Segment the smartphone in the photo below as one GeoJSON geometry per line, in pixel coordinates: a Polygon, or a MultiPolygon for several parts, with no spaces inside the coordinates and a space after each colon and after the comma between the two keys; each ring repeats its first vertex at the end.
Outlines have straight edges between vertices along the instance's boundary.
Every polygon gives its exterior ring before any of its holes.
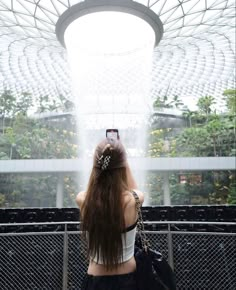
{"type": "Polygon", "coordinates": [[[118,140],[119,138],[119,133],[118,129],[107,129],[106,132],[106,138],[108,138],[112,140],[118,140]]]}

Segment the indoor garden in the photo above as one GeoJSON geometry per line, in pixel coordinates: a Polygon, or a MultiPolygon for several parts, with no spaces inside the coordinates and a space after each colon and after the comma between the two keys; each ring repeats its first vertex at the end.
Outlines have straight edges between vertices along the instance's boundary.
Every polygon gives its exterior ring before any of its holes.
{"type": "MultiPolygon", "coordinates": [[[[185,106],[177,96],[171,99],[167,96],[157,97],[153,104],[153,112],[149,119],[148,126],[148,141],[145,156],[154,158],[165,157],[213,157],[236,156],[236,127],[235,89],[228,89],[222,92],[225,103],[225,111],[219,113],[214,107],[216,100],[211,96],[203,96],[198,99],[196,111],[192,111],[185,106]],[[171,109],[176,111],[175,115],[169,113],[171,109]]],[[[24,92],[17,96],[9,90],[5,90],[0,97],[0,117],[1,126],[0,141],[0,160],[29,159],[75,159],[79,157],[78,139],[79,135],[76,124],[73,102],[62,96],[53,99],[43,95],[35,101],[30,93],[24,92]]],[[[168,177],[170,186],[170,198],[173,205],[236,204],[236,175],[234,170],[220,171],[212,170],[210,171],[184,171],[171,173],[168,177]]],[[[58,174],[54,173],[1,173],[0,178],[0,207],[55,207],[57,190],[58,174]]],[[[145,186],[145,190],[149,193],[149,205],[155,205],[164,204],[163,197],[163,176],[158,172],[149,170],[147,174],[145,186]]],[[[63,178],[63,207],[75,207],[75,197],[80,188],[78,173],[65,173],[59,178],[63,178]]]]}

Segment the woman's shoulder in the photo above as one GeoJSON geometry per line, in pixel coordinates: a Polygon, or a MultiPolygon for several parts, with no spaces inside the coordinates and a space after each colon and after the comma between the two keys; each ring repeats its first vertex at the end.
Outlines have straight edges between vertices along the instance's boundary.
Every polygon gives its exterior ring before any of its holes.
{"type": "Polygon", "coordinates": [[[141,203],[141,205],[144,201],[144,196],[143,192],[139,191],[141,190],[133,189],[134,190],[125,192],[124,198],[126,206],[127,205],[133,205],[135,204],[135,200],[134,196],[132,192],[135,192],[138,196],[141,203]]]}
{"type": "Polygon", "coordinates": [[[133,190],[138,196],[141,203],[141,205],[144,201],[144,193],[137,189],[133,189],[133,190]]]}
{"type": "Polygon", "coordinates": [[[78,193],[76,197],[76,201],[77,205],[81,208],[82,205],[84,201],[86,196],[86,192],[84,191],[82,191],[78,193]]]}

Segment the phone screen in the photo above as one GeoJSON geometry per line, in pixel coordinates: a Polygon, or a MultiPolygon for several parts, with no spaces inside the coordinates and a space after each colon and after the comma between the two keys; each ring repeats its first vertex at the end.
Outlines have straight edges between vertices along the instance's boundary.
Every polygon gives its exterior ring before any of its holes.
{"type": "Polygon", "coordinates": [[[106,137],[110,139],[116,140],[120,138],[119,137],[118,129],[107,129],[106,132],[106,137]]]}

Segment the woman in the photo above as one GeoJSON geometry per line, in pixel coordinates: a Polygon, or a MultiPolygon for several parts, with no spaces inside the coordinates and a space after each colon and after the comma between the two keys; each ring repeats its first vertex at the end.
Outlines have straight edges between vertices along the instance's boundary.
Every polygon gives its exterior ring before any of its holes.
{"type": "Polygon", "coordinates": [[[143,203],[144,198],[142,193],[136,189],[137,187],[127,162],[125,150],[120,141],[113,141],[106,139],[98,145],[95,151],[93,166],[88,185],[87,191],[78,194],[76,201],[81,210],[82,224],[82,230],[86,234],[88,242],[88,252],[90,259],[88,270],[82,286],[82,290],[137,290],[135,275],[136,265],[134,257],[134,246],[137,218],[136,204],[132,191],[135,191],[139,198],[141,203],[143,203]]]}

